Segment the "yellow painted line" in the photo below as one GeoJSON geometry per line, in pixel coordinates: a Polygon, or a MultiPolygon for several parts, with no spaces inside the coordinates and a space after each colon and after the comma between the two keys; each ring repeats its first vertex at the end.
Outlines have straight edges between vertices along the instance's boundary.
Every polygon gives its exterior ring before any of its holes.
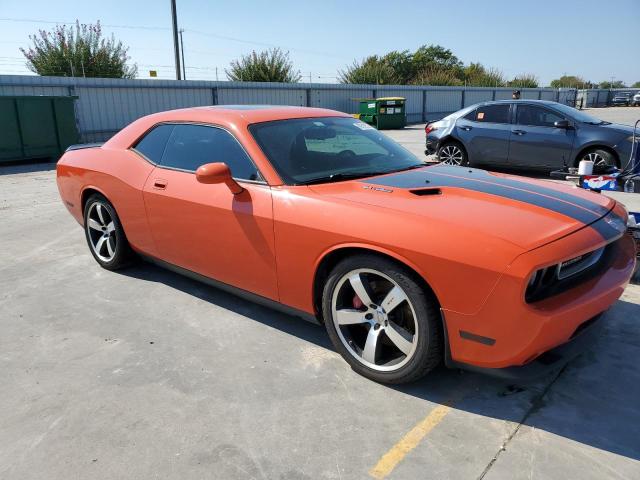
{"type": "Polygon", "coordinates": [[[386,453],[385,453],[374,467],[369,471],[369,475],[378,480],[383,479],[391,473],[398,464],[403,460],[405,456],[415,448],[429,432],[439,424],[444,419],[451,409],[450,405],[440,405],[434,409],[421,421],[416,425],[399,441],[386,453]]]}

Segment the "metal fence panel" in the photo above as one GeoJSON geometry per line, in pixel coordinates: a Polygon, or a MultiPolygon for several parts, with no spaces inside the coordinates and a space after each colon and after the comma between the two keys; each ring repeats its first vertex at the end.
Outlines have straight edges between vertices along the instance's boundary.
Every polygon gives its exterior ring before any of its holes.
{"type": "Polygon", "coordinates": [[[462,90],[442,89],[437,89],[431,90],[427,89],[426,92],[426,113],[425,111],[426,120],[430,121],[440,119],[447,115],[460,109],[462,105],[462,90]]]}
{"type": "Polygon", "coordinates": [[[465,98],[464,107],[469,106],[474,104],[493,100],[494,89],[489,90],[465,90],[465,98]]]}
{"type": "Polygon", "coordinates": [[[499,89],[495,91],[495,100],[507,100],[512,98],[512,90],[507,90],[499,89]]]}
{"type": "Polygon", "coordinates": [[[82,141],[102,141],[107,139],[127,124],[143,116],[161,111],[212,104],[212,93],[210,89],[185,89],[157,88],[151,89],[125,88],[103,88],[79,87],[74,91],[83,101],[77,102],[76,110],[82,141]]]}
{"type": "Polygon", "coordinates": [[[358,89],[314,89],[310,91],[311,102],[310,106],[332,109],[348,113],[354,113],[358,111],[358,102],[353,99],[362,98],[370,98],[374,95],[372,89],[363,89],[358,89]]]}
{"type": "MultiPolygon", "coordinates": [[[[480,102],[492,100],[511,99],[513,88],[503,88],[358,85],[330,84],[284,84],[274,83],[112,79],[26,76],[0,76],[0,95],[77,95],[76,108],[77,123],[83,141],[103,141],[132,121],[142,116],[159,111],[196,106],[219,104],[264,104],[313,106],[353,113],[358,111],[357,98],[392,96],[406,97],[407,120],[411,123],[439,119],[466,106],[480,102]]],[[[521,89],[522,98],[558,100],[564,103],[575,97],[576,91],[567,89],[521,89]]],[[[592,90],[585,94],[585,106],[604,106],[609,99],[609,91],[604,89],[601,93],[592,90]]]]}
{"type": "Polygon", "coordinates": [[[259,104],[272,105],[306,106],[306,90],[302,89],[279,89],[257,88],[218,88],[217,92],[218,98],[217,103],[221,105],[259,104]]]}

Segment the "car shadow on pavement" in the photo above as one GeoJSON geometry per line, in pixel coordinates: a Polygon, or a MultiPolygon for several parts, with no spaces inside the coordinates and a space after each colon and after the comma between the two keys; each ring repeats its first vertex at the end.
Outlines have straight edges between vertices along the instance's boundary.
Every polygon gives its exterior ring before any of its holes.
{"type": "Polygon", "coordinates": [[[0,176],[5,175],[21,174],[35,172],[42,172],[56,170],[57,161],[44,162],[41,160],[30,162],[10,162],[0,165],[0,176]]]}
{"type": "MultiPolygon", "coordinates": [[[[437,404],[449,404],[456,410],[513,423],[513,431],[520,424],[561,436],[592,447],[640,461],[640,444],[638,433],[640,422],[640,326],[640,304],[619,300],[603,317],[605,327],[602,335],[591,348],[562,369],[532,383],[518,384],[484,375],[439,367],[421,380],[412,384],[396,386],[378,385],[377,388],[389,388],[437,404]]],[[[254,303],[232,294],[147,263],[143,263],[120,272],[125,275],[149,281],[158,282],[326,349],[334,350],[324,328],[307,321],[254,303]]],[[[482,422],[464,422],[468,432],[455,432],[461,439],[481,427],[482,422]]]]}

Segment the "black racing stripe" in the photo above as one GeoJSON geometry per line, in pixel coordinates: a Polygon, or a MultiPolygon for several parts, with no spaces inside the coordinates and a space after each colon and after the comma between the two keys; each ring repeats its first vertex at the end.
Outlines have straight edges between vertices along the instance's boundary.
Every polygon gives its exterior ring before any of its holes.
{"type": "MultiPolygon", "coordinates": [[[[447,166],[440,166],[432,170],[432,173],[456,176],[472,180],[480,180],[487,181],[510,187],[524,189],[536,193],[562,199],[562,194],[556,190],[540,185],[533,183],[529,183],[508,177],[496,176],[485,170],[447,166]]],[[[607,214],[609,209],[596,202],[593,202],[585,198],[577,196],[572,196],[570,201],[580,207],[594,211],[600,217],[607,214]]]]}
{"type": "MultiPolygon", "coordinates": [[[[447,175],[439,175],[435,172],[421,171],[416,170],[373,179],[363,180],[363,182],[392,187],[409,189],[413,188],[428,187],[434,188],[443,187],[455,187],[495,195],[533,205],[556,212],[576,220],[586,225],[596,221],[609,211],[605,209],[602,215],[562,200],[556,191],[550,190],[555,193],[555,197],[551,197],[514,187],[506,186],[502,184],[465,178],[459,178],[447,175]]],[[[439,170],[442,167],[430,167],[439,170]]],[[[528,186],[523,181],[523,187],[528,186]]]]}
{"type": "Polygon", "coordinates": [[[611,241],[622,236],[626,229],[625,221],[619,216],[612,211],[609,215],[591,224],[590,227],[597,231],[607,242],[611,241]]]}

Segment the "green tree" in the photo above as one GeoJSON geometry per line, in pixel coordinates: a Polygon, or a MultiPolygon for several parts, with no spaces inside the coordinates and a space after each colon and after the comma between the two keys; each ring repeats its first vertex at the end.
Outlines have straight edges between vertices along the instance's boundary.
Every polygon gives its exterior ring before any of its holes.
{"type": "Polygon", "coordinates": [[[507,82],[507,86],[511,87],[528,88],[535,88],[539,87],[539,83],[538,78],[534,75],[529,73],[527,74],[521,74],[514,77],[511,81],[507,82]]]}
{"type": "Polygon", "coordinates": [[[290,61],[288,52],[284,52],[278,48],[274,48],[258,53],[254,51],[247,55],[243,55],[240,59],[232,61],[229,69],[225,71],[229,80],[234,81],[271,82],[294,83],[299,82],[301,78],[300,72],[294,69],[293,63],[290,61]]]}
{"type": "Polygon", "coordinates": [[[437,69],[440,71],[451,71],[456,77],[460,78],[462,73],[463,63],[453,54],[451,50],[445,48],[439,45],[423,45],[416,50],[413,55],[414,72],[420,72],[426,69],[437,69]]]}
{"type": "Polygon", "coordinates": [[[488,87],[501,87],[506,86],[506,79],[500,70],[493,68],[485,68],[481,63],[471,63],[462,70],[464,81],[467,86],[488,87]]]}
{"type": "Polygon", "coordinates": [[[425,68],[418,72],[411,82],[412,84],[419,85],[442,86],[460,86],[464,84],[464,82],[458,78],[452,70],[442,67],[432,65],[425,68]]]}
{"type": "Polygon", "coordinates": [[[113,35],[109,38],[103,38],[101,26],[99,21],[95,24],[80,24],[77,20],[75,26],[58,25],[51,31],[40,30],[37,35],[33,35],[29,37],[33,45],[27,49],[20,49],[27,60],[27,66],[30,70],[39,75],[54,76],[73,76],[115,78],[134,78],[137,73],[137,65],[127,65],[128,59],[128,48],[123,46],[122,42],[115,39],[113,35]]]}
{"type": "Polygon", "coordinates": [[[579,76],[571,75],[564,75],[559,78],[551,81],[550,86],[553,88],[592,88],[593,84],[579,76]]]}
{"type": "Polygon", "coordinates": [[[598,87],[602,89],[611,89],[620,88],[624,88],[627,86],[621,81],[619,80],[614,82],[608,81],[599,82],[598,87]]]}
{"type": "Polygon", "coordinates": [[[634,82],[631,86],[633,88],[640,88],[640,81],[636,81],[638,82],[634,82]]]}
{"type": "Polygon", "coordinates": [[[374,55],[366,58],[360,62],[355,61],[351,66],[347,66],[345,69],[338,72],[338,78],[341,83],[356,84],[395,84],[400,81],[392,67],[380,57],[374,55]]]}

